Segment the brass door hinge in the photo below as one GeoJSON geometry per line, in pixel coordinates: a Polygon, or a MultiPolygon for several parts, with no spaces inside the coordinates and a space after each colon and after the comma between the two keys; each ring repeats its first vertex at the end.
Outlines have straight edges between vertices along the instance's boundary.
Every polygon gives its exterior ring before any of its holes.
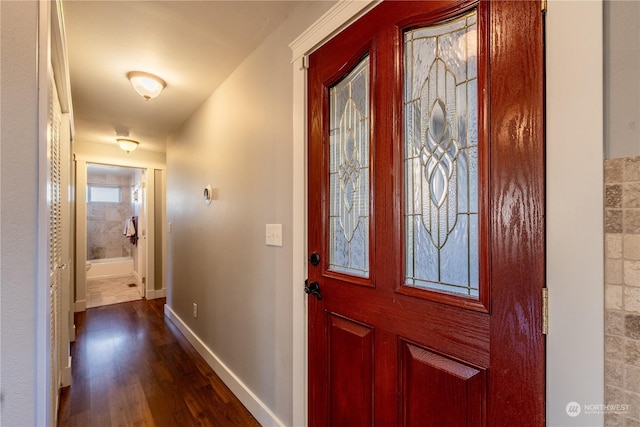
{"type": "Polygon", "coordinates": [[[548,288],[542,288],[542,332],[544,335],[548,335],[549,325],[549,310],[548,303],[549,299],[548,288]]]}
{"type": "Polygon", "coordinates": [[[547,10],[547,0],[541,0],[541,10],[544,14],[547,10]]]}

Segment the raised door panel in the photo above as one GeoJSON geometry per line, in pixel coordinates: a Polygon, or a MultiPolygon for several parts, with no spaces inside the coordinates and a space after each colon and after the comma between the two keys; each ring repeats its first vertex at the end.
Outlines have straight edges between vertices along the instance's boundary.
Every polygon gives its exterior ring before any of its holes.
{"type": "Polygon", "coordinates": [[[372,426],[373,400],[373,356],[374,352],[373,337],[373,330],[369,327],[345,318],[332,314],[328,314],[329,346],[329,378],[330,426],[341,427],[372,426]]]}
{"type": "Polygon", "coordinates": [[[400,425],[406,426],[435,427],[468,427],[485,425],[484,421],[486,394],[486,371],[440,355],[405,341],[400,341],[401,365],[401,384],[400,389],[402,406],[400,415],[401,419],[400,425]]]}

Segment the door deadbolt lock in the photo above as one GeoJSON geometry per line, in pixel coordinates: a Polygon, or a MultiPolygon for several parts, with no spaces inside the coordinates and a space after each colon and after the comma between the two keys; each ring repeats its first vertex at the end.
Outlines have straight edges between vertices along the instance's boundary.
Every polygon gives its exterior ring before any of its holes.
{"type": "Polygon", "coordinates": [[[317,252],[313,252],[309,257],[309,261],[313,266],[317,266],[320,262],[321,259],[319,254],[317,252]]]}

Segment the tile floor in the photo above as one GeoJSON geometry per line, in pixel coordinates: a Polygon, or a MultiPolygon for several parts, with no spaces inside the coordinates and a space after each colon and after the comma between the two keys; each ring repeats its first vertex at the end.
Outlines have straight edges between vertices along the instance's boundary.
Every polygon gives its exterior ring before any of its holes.
{"type": "Polygon", "coordinates": [[[129,284],[138,284],[134,275],[121,276],[104,278],[87,279],[87,308],[97,307],[107,305],[137,300],[141,299],[141,297],[138,286],[130,287],[129,284]]]}

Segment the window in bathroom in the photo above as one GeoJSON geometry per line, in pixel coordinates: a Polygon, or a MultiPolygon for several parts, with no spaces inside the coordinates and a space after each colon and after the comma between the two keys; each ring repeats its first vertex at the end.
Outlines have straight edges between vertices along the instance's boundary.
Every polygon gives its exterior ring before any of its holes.
{"type": "Polygon", "coordinates": [[[122,199],[121,194],[121,188],[117,187],[105,186],[89,185],[87,192],[87,202],[95,202],[116,203],[120,203],[122,199]]]}

